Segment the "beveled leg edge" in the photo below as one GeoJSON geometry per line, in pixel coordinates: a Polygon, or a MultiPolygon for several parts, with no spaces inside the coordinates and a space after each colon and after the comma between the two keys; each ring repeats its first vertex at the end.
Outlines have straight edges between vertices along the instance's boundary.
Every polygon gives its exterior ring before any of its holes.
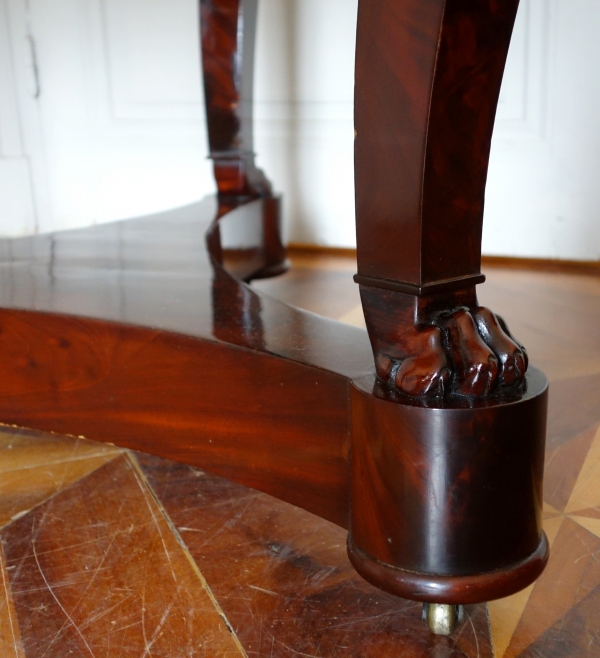
{"type": "Polygon", "coordinates": [[[549,543],[544,532],[536,550],[523,561],[492,572],[471,575],[455,576],[419,573],[402,569],[379,561],[369,555],[357,546],[349,532],[347,544],[348,556],[356,571],[366,580],[378,588],[406,599],[432,604],[463,605],[482,603],[509,596],[525,588],[536,580],[544,570],[549,558],[549,543]]]}

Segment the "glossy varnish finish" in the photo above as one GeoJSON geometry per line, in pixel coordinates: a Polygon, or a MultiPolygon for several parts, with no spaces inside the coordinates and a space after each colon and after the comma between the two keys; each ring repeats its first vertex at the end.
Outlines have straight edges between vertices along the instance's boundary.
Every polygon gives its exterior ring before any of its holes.
{"type": "Polygon", "coordinates": [[[358,272],[364,276],[420,286],[479,274],[485,182],[496,107],[518,1],[472,0],[361,0],[359,4],[355,99],[358,272]]]}
{"type": "Polygon", "coordinates": [[[548,545],[542,534],[541,506],[547,405],[547,379],[534,369],[527,377],[528,393],[518,399],[461,408],[398,404],[384,397],[374,400],[370,381],[356,382],[351,391],[352,427],[352,517],[350,539],[351,558],[360,573],[369,580],[402,596],[429,601],[470,603],[474,601],[499,598],[524,587],[540,574],[547,560],[548,545]],[[447,579],[429,577],[425,574],[445,575],[447,579]],[[497,570],[505,571],[502,578],[498,577],[497,570]]]}
{"type": "Polygon", "coordinates": [[[248,654],[252,656],[295,656],[391,658],[401,651],[408,656],[435,655],[436,651],[448,656],[492,656],[484,606],[468,606],[466,619],[452,638],[436,638],[430,635],[421,620],[421,605],[410,601],[402,601],[369,585],[354,572],[345,554],[345,532],[301,510],[282,504],[263,494],[208,475],[200,476],[185,465],[175,466],[155,458],[137,456],[149,483],[160,498],[248,654]]]}
{"type": "MultiPolygon", "coordinates": [[[[5,307],[13,290],[24,292],[33,272],[36,286],[35,311],[4,308],[0,315],[1,339],[5,357],[1,365],[5,392],[0,398],[3,421],[114,442],[193,464],[268,492],[348,528],[350,509],[349,458],[351,425],[350,382],[364,376],[374,386],[366,333],[288,307],[235,280],[218,262],[212,261],[212,276],[205,256],[192,247],[185,261],[178,246],[203,229],[200,220],[188,221],[185,213],[62,234],[39,246],[29,266],[6,259],[7,279],[17,286],[6,287],[5,307]],[[97,248],[99,243],[107,257],[83,265],[73,249],[97,248]],[[81,315],[83,302],[89,316],[120,314],[121,323],[103,321],[81,315]],[[113,303],[113,281],[120,281],[118,304],[113,303]],[[161,313],[155,291],[168,303],[161,313]],[[78,320],[63,314],[79,313],[78,320]],[[50,304],[54,314],[44,314],[50,304]]],[[[386,505],[363,494],[382,476],[372,472],[363,483],[355,479],[355,500],[386,505]]],[[[539,533],[530,491],[524,495],[520,518],[539,533]]],[[[36,243],[29,239],[10,243],[13,254],[36,243]]],[[[497,558],[512,563],[513,553],[503,555],[501,546],[497,558]]],[[[430,498],[426,488],[422,490],[424,506],[430,498]]],[[[356,428],[370,426],[359,418],[356,428]]],[[[418,540],[410,550],[420,551],[418,540]]]]}
{"type": "MultiPolygon", "coordinates": [[[[600,408],[600,280],[597,276],[517,270],[513,264],[509,270],[487,267],[488,282],[481,289],[481,301],[500,312],[528,345],[531,359],[548,373],[550,380],[548,435],[545,482],[544,528],[551,545],[551,556],[547,569],[536,584],[515,595],[488,605],[495,658],[530,658],[595,657],[600,651],[597,630],[600,626],[597,606],[600,584],[597,557],[600,546],[600,498],[596,492],[600,476],[598,469],[600,408]]],[[[341,272],[353,269],[351,258],[340,259],[337,276],[332,272],[331,255],[323,260],[323,271],[319,271],[317,254],[310,259],[303,253],[296,257],[292,252],[293,270],[283,278],[259,283],[260,287],[283,300],[317,311],[323,308],[323,299],[348,299],[354,307],[334,308],[336,313],[359,326],[365,326],[358,297],[341,272]],[[306,292],[310,287],[319,292],[311,299],[306,292]]]]}
{"type": "Polygon", "coordinates": [[[115,440],[122,446],[149,451],[200,466],[271,493],[345,526],[348,521],[348,413],[347,380],[338,375],[249,350],[157,331],[104,322],[5,310],[0,313],[1,344],[6,356],[2,366],[3,400],[0,404],[3,421],[65,433],[82,434],[95,440],[115,440]]]}
{"type": "Polygon", "coordinates": [[[355,143],[358,270],[355,280],[361,285],[361,296],[379,380],[407,396],[447,399],[457,394],[471,398],[486,398],[507,390],[521,388],[528,363],[526,351],[510,332],[504,321],[478,302],[475,285],[485,280],[480,270],[483,209],[491,138],[503,71],[519,0],[499,4],[490,0],[486,2],[390,0],[362,0],[359,4],[355,91],[356,137],[355,143]]]}
{"type": "MultiPolygon", "coordinates": [[[[450,640],[431,638],[420,620],[420,606],[379,592],[353,574],[345,558],[345,533],[331,524],[267,496],[180,465],[153,458],[139,457],[151,490],[176,523],[172,526],[188,546],[221,607],[250,656],[297,656],[299,651],[323,658],[334,656],[431,656],[491,656],[490,634],[485,623],[485,608],[477,606],[473,635],[469,617],[450,640]],[[330,647],[338,642],[329,654],[317,647],[330,647]]],[[[553,548],[549,566],[536,585],[515,596],[488,605],[495,658],[595,658],[600,650],[598,634],[600,574],[596,557],[600,544],[599,450],[600,304],[599,278],[527,272],[488,270],[489,282],[484,289],[485,301],[498,309],[532,345],[532,358],[551,374],[551,386],[544,516],[544,527],[553,548]],[[515,305],[513,289],[524,291],[515,305]]],[[[8,428],[0,441],[1,480],[8,483],[0,492],[3,508],[18,516],[58,491],[45,486],[51,476],[56,486],[70,501],[64,524],[52,526],[58,541],[77,532],[65,529],[82,515],[80,509],[94,506],[86,482],[64,477],[72,466],[92,462],[107,450],[120,454],[115,448],[62,437],[28,433],[8,428]],[[40,492],[42,498],[23,497],[23,491],[40,492]]],[[[255,285],[286,301],[318,312],[329,298],[338,302],[329,306],[331,317],[362,322],[357,292],[347,275],[355,265],[344,260],[337,268],[331,257],[320,267],[316,258],[295,259],[293,271],[281,278],[259,282],[255,285]]],[[[95,525],[97,541],[109,542],[120,521],[113,517],[95,525]]],[[[151,534],[153,527],[144,498],[124,493],[120,497],[147,508],[134,514],[151,534]]],[[[134,570],[125,587],[142,596],[146,572],[134,570]]],[[[27,628],[27,616],[41,614],[35,609],[20,608],[12,623],[20,635],[20,621],[27,628]]],[[[129,646],[135,657],[144,653],[143,635],[137,635],[142,644],[129,646]]],[[[101,621],[82,629],[92,636],[103,629],[101,621]]],[[[202,627],[196,627],[196,645],[202,645],[202,627]]],[[[107,643],[95,638],[96,656],[106,655],[97,648],[107,643]]],[[[120,482],[128,488],[139,484],[127,477],[120,482]]],[[[87,589],[86,599],[94,599],[94,587],[87,589]]],[[[69,633],[61,633],[55,644],[68,639],[69,633]]],[[[160,544],[153,547],[166,560],[160,544]]],[[[170,655],[177,655],[177,647],[170,646],[170,655]]],[[[8,583],[16,569],[6,572],[8,583]]]]}
{"type": "Polygon", "coordinates": [[[233,272],[242,280],[278,274],[286,269],[285,251],[281,236],[281,199],[274,194],[271,183],[255,163],[253,128],[253,101],[254,53],[258,0],[200,0],[200,24],[202,59],[208,138],[218,192],[219,218],[231,213],[242,204],[261,197],[263,203],[257,216],[251,213],[243,218],[243,224],[228,233],[233,237],[233,249],[228,249],[228,240],[218,236],[212,243],[213,257],[222,262],[229,260],[233,272]]]}
{"type": "Polygon", "coordinates": [[[480,304],[474,287],[485,280],[480,271],[483,210],[491,139],[502,77],[519,0],[498,3],[494,0],[363,0],[359,1],[355,97],[356,134],[355,153],[358,275],[362,304],[374,356],[378,382],[355,380],[351,398],[352,428],[352,489],[349,555],[362,576],[389,591],[428,602],[463,603],[500,597],[525,587],[541,573],[548,558],[548,543],[541,528],[542,472],[546,422],[547,379],[533,368],[528,375],[528,354],[501,317],[480,304]],[[492,516],[504,530],[491,530],[487,523],[492,516]]]}
{"type": "Polygon", "coordinates": [[[200,0],[202,60],[210,154],[214,161],[215,174],[220,194],[233,197],[253,197],[269,195],[271,191],[270,184],[254,164],[253,141],[253,78],[254,42],[257,7],[257,0],[200,0]]]}
{"type": "MultiPolygon", "coordinates": [[[[213,200],[151,218],[0,243],[4,258],[1,282],[0,341],[6,357],[0,365],[4,390],[0,416],[4,422],[85,436],[191,463],[276,495],[346,527],[349,519],[348,452],[348,379],[369,369],[371,359],[365,332],[289,307],[238,282],[205,250],[204,239],[220,209],[213,200]],[[164,440],[166,427],[172,438],[164,440]]],[[[262,199],[240,208],[241,219],[261,217],[262,199]]]]}
{"type": "Polygon", "coordinates": [[[494,110],[517,4],[426,1],[360,0],[357,63],[357,164],[359,269],[362,297],[377,370],[365,355],[365,335],[276,303],[241,282],[282,271],[286,265],[279,230],[280,205],[264,175],[254,165],[251,129],[252,52],[257,0],[201,0],[202,42],[209,138],[218,188],[216,203],[203,205],[201,218],[191,210],[63,235],[4,244],[8,302],[0,313],[2,346],[0,420],[78,434],[190,463],[275,495],[345,527],[352,517],[351,557],[361,573],[386,591],[430,602],[475,603],[520,589],[537,577],[548,552],[541,531],[541,458],[544,438],[545,380],[534,371],[526,379],[527,355],[500,318],[478,304],[475,292],[483,194],[494,110]],[[507,504],[500,525],[512,523],[518,532],[495,535],[493,551],[472,532],[489,508],[500,514],[509,488],[522,504],[507,504]],[[497,477],[490,497],[479,495],[499,450],[502,463],[521,462],[514,483],[497,477]],[[398,229],[408,251],[416,251],[418,268],[406,276],[388,271],[391,251],[399,263],[398,229]],[[383,202],[384,213],[363,213],[368,163],[382,162],[381,187],[371,189],[367,205],[383,202]],[[417,216],[391,216],[398,173],[411,190],[399,199],[405,205],[420,200],[417,216]],[[32,273],[38,278],[29,305],[12,299],[32,273]],[[423,589],[398,587],[395,571],[417,572],[423,589]],[[412,126],[421,142],[414,154],[397,151],[412,126]],[[408,503],[394,473],[415,474],[408,503]],[[522,440],[504,444],[500,438],[512,430],[522,440]],[[14,260],[15,252],[30,250],[28,260],[14,260]],[[390,109],[404,93],[411,101],[390,109]],[[467,584],[484,573],[476,591],[467,584]],[[349,392],[354,380],[362,395],[349,392]],[[397,167],[408,156],[408,171],[397,167]],[[81,258],[90,249],[96,260],[81,258]],[[365,75],[376,87],[364,87],[365,75]],[[536,564],[524,572],[518,564],[536,564]]]}

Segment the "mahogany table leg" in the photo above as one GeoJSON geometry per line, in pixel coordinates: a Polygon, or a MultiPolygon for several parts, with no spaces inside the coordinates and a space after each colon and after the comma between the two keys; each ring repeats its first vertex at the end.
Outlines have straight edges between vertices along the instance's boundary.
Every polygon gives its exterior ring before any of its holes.
{"type": "Polygon", "coordinates": [[[384,590],[427,603],[434,631],[450,630],[454,606],[509,595],[533,581],[544,567],[549,547],[541,529],[542,477],[547,396],[547,378],[527,363],[527,355],[500,318],[476,303],[483,195],[495,105],[518,0],[360,0],[357,61],[357,199],[359,280],[379,378],[374,377],[365,333],[280,304],[240,282],[283,266],[278,201],[264,175],[255,167],[252,149],[251,92],[252,54],[256,0],[201,0],[202,44],[210,144],[219,191],[216,221],[191,220],[184,211],[119,224],[21,239],[0,245],[7,283],[3,288],[0,418],[6,423],[86,436],[190,463],[280,497],[349,529],[348,554],[360,574],[384,590]],[[248,254],[249,262],[228,264],[222,237],[237,220],[260,222],[264,249],[248,254]],[[206,255],[195,238],[209,226],[206,255]],[[96,255],[83,265],[82,254],[96,255]]]}
{"type": "Polygon", "coordinates": [[[540,574],[547,558],[547,544],[541,530],[541,485],[547,388],[545,376],[528,366],[527,354],[500,317],[478,304],[475,286],[485,280],[480,270],[484,196],[493,126],[502,77],[519,0],[360,0],[356,60],[356,204],[358,255],[357,276],[379,382],[371,391],[356,384],[353,390],[353,488],[349,554],[357,569],[371,582],[403,596],[438,604],[468,603],[506,595],[527,585],[540,574]]]}
{"type": "Polygon", "coordinates": [[[475,285],[484,281],[480,268],[484,194],[495,113],[518,1],[470,0],[361,0],[359,7],[356,74],[356,204],[358,251],[358,275],[367,322],[375,353],[378,374],[409,394],[439,395],[453,385],[466,395],[485,396],[496,383],[509,386],[521,382],[526,368],[526,355],[496,316],[478,307],[475,285]]]}
{"type": "Polygon", "coordinates": [[[258,0],[200,0],[202,62],[210,156],[213,161],[219,199],[219,217],[252,199],[264,198],[262,254],[264,262],[260,271],[254,272],[252,278],[279,274],[287,268],[285,252],[281,237],[281,201],[273,192],[271,184],[263,171],[256,167],[253,138],[253,84],[254,50],[258,0]]]}

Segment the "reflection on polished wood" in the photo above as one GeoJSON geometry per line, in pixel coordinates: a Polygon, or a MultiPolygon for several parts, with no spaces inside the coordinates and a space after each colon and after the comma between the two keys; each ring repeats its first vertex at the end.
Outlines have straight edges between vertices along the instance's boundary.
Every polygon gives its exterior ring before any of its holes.
{"type": "MultiPolygon", "coordinates": [[[[5,422],[105,440],[194,464],[264,490],[345,526],[348,521],[348,379],[371,369],[370,349],[364,332],[294,308],[253,291],[210,262],[203,240],[217,208],[210,201],[160,216],[35,238],[0,243],[0,306],[0,345],[5,355],[0,367],[0,417],[5,422]],[[169,442],[164,441],[164,427],[169,427],[169,442]]],[[[250,213],[260,200],[246,206],[250,213]]]]}
{"type": "Polygon", "coordinates": [[[208,475],[200,475],[189,467],[172,465],[150,457],[139,457],[142,468],[211,587],[248,654],[255,656],[332,656],[391,657],[403,652],[410,656],[442,652],[446,655],[475,657],[480,644],[480,656],[492,656],[484,606],[472,606],[467,609],[468,618],[453,638],[433,638],[421,620],[421,605],[410,601],[402,601],[367,584],[352,569],[345,552],[346,536],[340,528],[263,494],[208,475]]]}
{"type": "MultiPolygon", "coordinates": [[[[544,528],[552,547],[549,566],[538,582],[512,597],[488,604],[491,632],[496,658],[556,658],[565,656],[592,657],[600,654],[600,639],[596,631],[600,626],[600,571],[597,558],[600,536],[600,277],[561,271],[557,263],[550,272],[519,268],[513,262],[508,270],[489,264],[484,270],[488,279],[481,292],[482,301],[502,314],[528,345],[531,359],[548,373],[551,381],[545,483],[544,528]]],[[[318,268],[316,255],[308,259],[303,251],[296,260],[292,251],[293,270],[278,280],[255,282],[255,286],[292,304],[301,302],[311,310],[322,309],[322,298],[347,300],[341,317],[357,326],[365,326],[355,289],[342,277],[330,276],[331,264],[326,260],[322,273],[318,268]],[[305,290],[316,290],[312,305],[305,290]],[[304,287],[299,283],[305,280],[310,282],[304,287]]],[[[340,272],[353,266],[352,257],[340,258],[340,272]]]]}
{"type": "Polygon", "coordinates": [[[263,224],[265,201],[259,198],[223,216],[211,201],[153,217],[0,243],[5,286],[0,285],[0,344],[4,357],[0,365],[0,416],[5,422],[105,441],[194,465],[281,498],[347,528],[353,523],[350,550],[359,573],[383,589],[416,600],[446,603],[479,603],[515,592],[540,575],[548,555],[540,524],[542,449],[544,439],[546,382],[532,367],[524,390],[507,388],[493,397],[401,401],[376,381],[366,332],[283,304],[244,284],[226,270],[222,236],[241,216],[250,226],[263,224]],[[380,421],[421,432],[432,420],[449,436],[426,448],[429,456],[408,455],[406,438],[389,436],[385,462],[405,465],[401,468],[382,469],[375,454],[380,421]],[[516,459],[523,467],[512,471],[510,496],[497,496],[507,479],[502,475],[516,459]],[[475,417],[490,441],[467,440],[475,417]],[[467,481],[491,482],[491,496],[476,494],[467,481]],[[430,524],[433,501],[440,495],[447,503],[430,524]],[[418,471],[411,486],[393,485],[399,473],[408,480],[418,471]],[[384,473],[391,481],[383,487],[376,484],[384,473]],[[517,532],[505,533],[502,525],[511,523],[517,532]],[[459,435],[462,451],[450,449],[459,435]],[[491,513],[498,517],[496,526],[486,523],[491,513]],[[479,525],[487,529],[483,535],[472,534],[479,525]],[[196,246],[205,235],[208,250],[196,246]],[[393,568],[380,569],[371,557],[393,568]],[[348,460],[354,442],[354,463],[348,460]]]}
{"type": "Polygon", "coordinates": [[[499,316],[479,305],[474,285],[485,281],[479,270],[484,195],[494,117],[519,0],[430,0],[363,0],[359,1],[355,85],[358,281],[368,333],[289,307],[246,285],[251,280],[283,272],[288,267],[280,232],[281,204],[265,174],[256,167],[253,147],[252,86],[257,0],[200,0],[200,32],[208,137],[218,190],[214,201],[153,217],[0,244],[0,419],[7,423],[84,436],[180,461],[268,493],[348,529],[348,555],[358,574],[384,591],[424,603],[477,604],[519,591],[538,578],[548,560],[548,542],[542,527],[542,482],[548,387],[544,374],[528,364],[527,353],[499,316]]]}
{"type": "MultiPolygon", "coordinates": [[[[18,501],[18,485],[9,486],[8,523],[2,531],[3,582],[11,582],[5,610],[10,620],[17,616],[20,633],[2,631],[17,651],[45,655],[128,652],[247,654],[246,647],[272,653],[385,655],[395,651],[471,656],[520,649],[518,631],[530,605],[540,599],[539,583],[518,599],[525,611],[512,634],[492,610],[491,637],[481,603],[519,592],[537,579],[547,563],[549,542],[562,547],[562,528],[595,529],[594,438],[579,470],[571,469],[573,487],[547,511],[548,536],[543,532],[543,476],[548,384],[501,317],[479,304],[474,287],[485,279],[479,270],[484,195],[495,109],[519,0],[360,0],[356,64],[356,158],[358,281],[368,332],[290,307],[247,285],[250,280],[282,272],[288,267],[280,232],[281,204],[264,174],[255,167],[252,134],[252,67],[257,0],[200,0],[201,38],[208,131],[218,193],[212,201],[157,216],[83,230],[0,243],[0,419],[11,424],[84,437],[155,455],[154,459],[110,451],[77,461],[18,501]],[[308,526],[317,515],[325,538],[331,522],[347,535],[348,558],[359,574],[386,593],[375,600],[338,552],[330,562],[283,527],[266,528],[231,547],[231,533],[246,534],[238,503],[248,497],[244,484],[260,491],[245,507],[267,504],[260,517],[274,517],[268,493],[280,499],[296,529],[308,526]],[[414,629],[412,611],[389,594],[432,604],[473,604],[455,635],[444,640],[414,629]],[[183,470],[192,484],[197,520],[178,525],[180,499],[171,507],[170,474],[183,470]],[[246,634],[238,603],[240,584],[262,593],[243,602],[280,632],[246,634]],[[248,581],[251,559],[266,552],[266,562],[253,561],[261,575],[281,566],[283,586],[272,577],[265,586],[248,581]],[[333,625],[296,627],[309,611],[290,600],[310,601],[333,625]],[[354,641],[338,625],[339,618],[353,617],[365,634],[354,641]],[[219,577],[210,575],[215,553],[205,562],[206,545],[219,553],[219,577]],[[216,520],[203,503],[221,489],[216,520]],[[201,544],[185,546],[181,533],[204,533],[201,544]],[[271,619],[265,613],[281,595],[287,606],[271,619]],[[71,493],[77,488],[86,504],[73,509],[71,493]],[[384,609],[394,622],[372,628],[384,609]]],[[[567,610],[550,608],[534,625],[534,641],[567,610]]],[[[583,574],[571,611],[588,584],[592,568],[583,574]]],[[[563,460],[566,446],[550,445],[563,460]]]]}
{"type": "MultiPolygon", "coordinates": [[[[520,333],[532,337],[533,359],[551,374],[551,385],[544,514],[544,528],[553,548],[549,566],[538,582],[515,596],[488,604],[490,628],[477,607],[470,612],[476,635],[469,620],[452,638],[432,638],[420,620],[420,605],[394,599],[365,583],[353,573],[345,555],[345,533],[338,527],[281,501],[179,464],[141,455],[137,456],[147,485],[172,523],[167,530],[182,540],[207,584],[248,656],[382,657],[398,655],[515,658],[594,658],[600,654],[600,571],[598,557],[600,537],[600,277],[487,268],[488,283],[484,288],[486,302],[494,305],[520,333]],[[531,290],[522,304],[514,304],[514,289],[531,290]]],[[[48,529],[76,540],[77,530],[68,529],[87,507],[97,515],[104,492],[89,485],[85,474],[110,467],[112,481],[127,484],[121,496],[138,510],[127,512],[143,525],[135,531],[136,541],[166,558],[162,544],[149,544],[145,534],[155,528],[145,498],[130,491],[139,485],[132,478],[114,479],[123,472],[117,448],[79,440],[6,428],[0,439],[1,476],[17,488],[3,487],[0,496],[4,524],[12,523],[0,533],[4,545],[10,527],[30,528],[25,519],[40,518],[45,508],[43,496],[63,496],[58,505],[68,512],[65,522],[48,529]],[[37,485],[37,479],[54,468],[54,488],[37,485]],[[78,463],[80,481],[64,475],[78,463]],[[42,492],[38,498],[22,497],[26,483],[28,492],[42,492]]],[[[357,317],[358,295],[347,273],[354,267],[351,259],[324,258],[321,270],[318,257],[291,254],[293,267],[283,278],[255,282],[252,287],[314,311],[332,298],[331,319],[357,317]]],[[[42,614],[28,607],[5,607],[10,597],[0,596],[0,626],[7,656],[39,658],[40,652],[22,649],[32,623],[27,617],[42,614]]],[[[109,646],[122,655],[139,656],[144,650],[143,633],[131,632],[135,641],[126,649],[106,639],[126,632],[119,616],[80,628],[98,656],[109,656],[109,646]]],[[[121,521],[113,514],[94,526],[94,541],[107,547],[121,521]]],[[[145,579],[130,571],[122,586],[141,598],[145,579]]],[[[70,655],[64,649],[74,630],[62,630],[53,645],[56,656],[70,655]]],[[[198,589],[186,575],[180,601],[193,599],[198,589]]],[[[213,632],[211,624],[195,626],[197,646],[213,632]]],[[[13,528],[10,532],[25,557],[32,548],[13,528]]],[[[86,592],[90,605],[102,606],[92,585],[86,592]]],[[[162,605],[155,589],[146,589],[154,599],[152,612],[162,605]]],[[[71,624],[60,610],[53,607],[60,624],[71,624]]],[[[15,568],[2,572],[9,583],[15,576],[15,568]]],[[[49,611],[43,623],[55,629],[49,611]]],[[[160,566],[158,572],[166,577],[169,569],[160,566]]],[[[61,588],[53,590],[63,604],[61,588]]],[[[219,655],[198,650],[193,655],[219,655]]],[[[105,573],[102,582],[118,577],[105,573]]]]}

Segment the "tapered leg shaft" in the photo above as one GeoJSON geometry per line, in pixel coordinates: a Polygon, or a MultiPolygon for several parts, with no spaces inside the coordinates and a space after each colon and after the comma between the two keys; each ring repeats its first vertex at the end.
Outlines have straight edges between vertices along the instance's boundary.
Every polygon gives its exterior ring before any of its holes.
{"type": "Polygon", "coordinates": [[[356,207],[358,246],[358,271],[363,283],[386,285],[386,281],[404,285],[406,293],[454,280],[461,286],[465,277],[478,282],[485,185],[494,120],[503,72],[519,0],[359,0],[355,107],[356,125],[356,207]]]}

